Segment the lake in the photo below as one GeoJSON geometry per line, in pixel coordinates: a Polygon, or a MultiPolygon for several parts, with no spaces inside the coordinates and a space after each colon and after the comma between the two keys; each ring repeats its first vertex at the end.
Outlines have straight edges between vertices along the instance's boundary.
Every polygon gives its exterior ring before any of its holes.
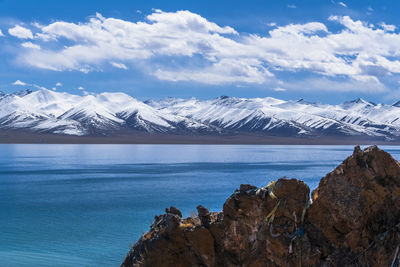
{"type": "MultiPolygon", "coordinates": [[[[313,190],[318,184],[320,179],[353,152],[353,146],[286,146],[258,145],[4,145],[0,146],[0,266],[119,266],[131,245],[135,243],[142,233],[148,230],[155,215],[163,213],[165,208],[173,205],[182,210],[184,216],[189,216],[199,203],[213,211],[220,211],[225,200],[242,183],[264,186],[273,180],[285,176],[304,180],[313,190]]],[[[381,146],[396,158],[400,159],[400,147],[381,146]]]]}

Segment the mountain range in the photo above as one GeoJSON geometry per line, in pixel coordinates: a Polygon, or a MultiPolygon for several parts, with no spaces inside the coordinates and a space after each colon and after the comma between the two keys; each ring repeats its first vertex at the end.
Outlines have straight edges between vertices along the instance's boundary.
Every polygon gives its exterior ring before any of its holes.
{"type": "Polygon", "coordinates": [[[375,138],[381,140],[398,140],[400,136],[400,101],[392,105],[372,103],[359,98],[355,100],[336,105],[308,102],[302,99],[290,101],[285,101],[270,97],[262,98],[242,98],[223,96],[210,100],[168,98],[157,100],[140,101],[124,93],[105,93],[82,96],[42,89],[37,91],[25,90],[10,94],[0,93],[0,129],[15,130],[23,130],[27,132],[79,136],[110,136],[123,132],[154,134],[191,135],[228,135],[253,134],[271,136],[312,138],[324,136],[339,137],[353,136],[375,138]]]}

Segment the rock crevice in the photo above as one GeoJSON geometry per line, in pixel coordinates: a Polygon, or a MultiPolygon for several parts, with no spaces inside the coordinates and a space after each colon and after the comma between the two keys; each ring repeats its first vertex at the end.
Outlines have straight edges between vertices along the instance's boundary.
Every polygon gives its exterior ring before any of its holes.
{"type": "Polygon", "coordinates": [[[197,206],[198,216],[183,218],[180,211],[173,207],[166,209],[166,214],[157,216],[149,231],[132,247],[121,266],[306,266],[399,266],[400,226],[400,164],[387,153],[374,146],[362,150],[357,146],[352,155],[331,172],[321,179],[319,186],[311,193],[307,185],[299,180],[282,178],[261,189],[251,185],[242,185],[226,201],[221,212],[212,212],[201,206],[197,206]]]}

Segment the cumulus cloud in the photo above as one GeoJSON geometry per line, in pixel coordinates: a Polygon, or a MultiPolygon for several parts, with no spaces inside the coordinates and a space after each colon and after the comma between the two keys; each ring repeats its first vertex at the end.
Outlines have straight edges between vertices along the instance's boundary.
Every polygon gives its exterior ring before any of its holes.
{"type": "Polygon", "coordinates": [[[84,87],[80,86],[76,89],[80,90],[84,90],[84,87]]]}
{"type": "Polygon", "coordinates": [[[33,39],[33,34],[31,30],[26,28],[19,25],[17,25],[14,27],[9,29],[8,32],[11,35],[18,38],[23,39],[33,39]]]}
{"type": "Polygon", "coordinates": [[[0,30],[0,37],[4,37],[4,35],[1,29],[0,30]]]}
{"type": "Polygon", "coordinates": [[[179,81],[195,81],[201,83],[211,84],[234,83],[261,83],[265,82],[266,78],[274,76],[265,68],[262,65],[257,59],[240,61],[229,59],[223,59],[221,61],[214,63],[207,67],[201,68],[203,69],[187,70],[186,68],[170,70],[164,70],[158,69],[155,74],[160,80],[179,81]]]}
{"type": "Polygon", "coordinates": [[[115,67],[116,68],[123,69],[127,70],[128,68],[125,64],[121,63],[111,62],[111,65],[115,67]]]}
{"type": "Polygon", "coordinates": [[[56,87],[61,87],[62,85],[62,83],[61,82],[57,82],[56,85],[56,87]]]}
{"type": "MultiPolygon", "coordinates": [[[[116,68],[127,69],[127,64],[133,65],[138,64],[147,72],[162,80],[175,81],[191,81],[210,84],[235,83],[264,83],[276,79],[276,75],[282,72],[292,72],[305,71],[324,79],[330,88],[339,88],[339,86],[328,84],[325,79],[337,78],[350,80],[349,84],[356,86],[371,84],[382,87],[381,78],[391,75],[400,74],[400,34],[395,33],[394,25],[381,24],[381,28],[376,28],[366,22],[355,20],[347,16],[332,16],[328,19],[338,24],[332,32],[324,23],[318,21],[280,26],[275,26],[266,35],[239,33],[232,27],[219,25],[189,11],[166,12],[155,10],[144,21],[134,22],[113,18],[106,18],[99,14],[84,23],[74,23],[59,21],[41,26],[34,39],[41,44],[41,49],[33,49],[20,51],[19,58],[22,62],[35,67],[58,71],[73,70],[85,72],[102,70],[103,65],[110,64],[116,68]]],[[[289,91],[292,86],[281,86],[289,91]]]]}
{"type": "Polygon", "coordinates": [[[25,42],[20,45],[25,48],[36,49],[40,49],[40,46],[36,44],[34,44],[31,42],[25,42]]]}
{"type": "Polygon", "coordinates": [[[12,85],[19,86],[24,86],[28,85],[28,84],[20,80],[16,80],[13,84],[12,82],[12,85]]]}

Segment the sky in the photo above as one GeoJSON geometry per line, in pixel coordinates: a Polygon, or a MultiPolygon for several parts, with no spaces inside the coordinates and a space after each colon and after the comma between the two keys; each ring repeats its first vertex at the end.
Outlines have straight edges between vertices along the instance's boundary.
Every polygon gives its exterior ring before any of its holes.
{"type": "Polygon", "coordinates": [[[317,0],[287,1],[248,0],[244,1],[190,1],[172,0],[168,1],[120,0],[107,1],[73,0],[0,0],[0,90],[8,93],[28,88],[36,90],[42,88],[76,94],[85,94],[106,92],[123,92],[140,99],[172,97],[210,99],[223,95],[239,97],[274,97],[286,100],[303,99],[333,104],[360,97],[370,101],[389,104],[400,100],[400,2],[384,0],[378,1],[357,1],[317,0]]]}

